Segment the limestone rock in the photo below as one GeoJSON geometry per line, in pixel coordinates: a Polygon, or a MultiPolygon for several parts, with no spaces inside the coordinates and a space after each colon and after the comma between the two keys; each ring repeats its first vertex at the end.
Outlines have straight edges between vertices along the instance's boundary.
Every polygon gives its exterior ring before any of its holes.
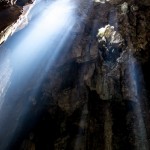
{"type": "MultiPolygon", "coordinates": [[[[14,5],[15,3],[12,4],[10,3],[11,4],[6,7],[2,9],[0,9],[0,44],[1,44],[6,41],[8,37],[12,35],[15,31],[20,29],[24,27],[27,23],[27,18],[28,14],[33,6],[34,4],[35,3],[29,4],[27,4],[22,8],[16,5],[14,5]]],[[[6,6],[2,3],[1,2],[2,6],[6,6]]]]}
{"type": "MultiPolygon", "coordinates": [[[[54,66],[50,68],[42,82],[37,95],[27,97],[27,92],[33,93],[35,87],[31,84],[24,92],[24,96],[31,107],[27,124],[39,115],[39,111],[43,113],[31,132],[35,133],[33,138],[25,137],[21,148],[26,150],[35,149],[46,148],[58,150],[66,149],[96,150],[101,148],[103,150],[124,150],[128,150],[132,149],[139,150],[148,150],[149,138],[150,140],[149,102],[146,97],[146,90],[142,75],[139,69],[141,65],[145,67],[145,77],[148,90],[150,86],[148,70],[150,64],[149,37],[150,33],[149,22],[150,11],[148,1],[138,1],[128,0],[128,7],[123,13],[120,6],[125,2],[122,0],[111,0],[104,3],[96,3],[92,1],[94,5],[89,5],[88,1],[82,0],[78,1],[80,5],[77,9],[78,27],[78,32],[73,32],[72,37],[74,41],[67,54],[62,55],[54,62],[54,66]]],[[[37,81],[39,77],[38,74],[33,74],[33,80],[37,81]]]]}

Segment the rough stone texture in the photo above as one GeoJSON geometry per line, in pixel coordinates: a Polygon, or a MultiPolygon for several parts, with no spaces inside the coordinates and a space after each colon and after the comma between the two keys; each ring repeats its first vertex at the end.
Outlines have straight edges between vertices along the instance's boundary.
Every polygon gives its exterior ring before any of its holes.
{"type": "MultiPolygon", "coordinates": [[[[149,61],[149,41],[149,8],[146,1],[143,3],[134,3],[134,1],[129,1],[128,5],[129,9],[126,13],[121,11],[121,5],[124,1],[111,1],[104,4],[94,4],[92,8],[90,8],[89,15],[83,15],[84,11],[82,9],[82,22],[78,25],[85,31],[74,33],[76,37],[70,53],[64,59],[59,68],[53,70],[45,80],[42,87],[41,98],[39,99],[49,107],[47,114],[47,116],[44,121],[41,120],[37,126],[38,129],[32,131],[34,136],[33,140],[25,140],[26,144],[32,145],[25,149],[30,150],[35,143],[34,149],[39,148],[48,149],[47,147],[58,150],[67,149],[82,149],[96,150],[100,148],[104,150],[124,150],[128,149],[143,150],[148,150],[149,140],[149,124],[148,126],[149,118],[147,108],[144,101],[147,101],[143,93],[137,85],[142,81],[142,77],[136,77],[134,71],[138,71],[139,63],[144,63],[149,61]],[[119,44],[109,46],[109,40],[104,46],[108,49],[108,53],[106,59],[102,53],[103,48],[96,37],[99,28],[104,27],[108,24],[112,24],[121,35],[124,40],[123,46],[119,47],[119,44]],[[109,57],[112,48],[116,52],[113,58],[109,57]],[[49,134],[44,135],[48,130],[49,134]],[[46,130],[43,126],[47,126],[46,130]],[[146,117],[142,114],[147,114],[146,117]]],[[[34,107],[38,106],[37,102],[34,107]]]]}
{"type": "Polygon", "coordinates": [[[0,1],[0,44],[1,44],[6,41],[9,36],[13,34],[16,30],[22,29],[28,22],[28,17],[27,19],[28,14],[33,6],[33,3],[27,3],[22,7],[18,7],[20,6],[15,5],[16,1],[0,1]]]}
{"type": "MultiPolygon", "coordinates": [[[[150,49],[149,40],[150,30],[149,26],[150,22],[150,2],[146,0],[137,1],[131,0],[126,1],[129,7],[123,8],[124,0],[110,0],[103,4],[82,0],[77,10],[79,21],[75,26],[76,30],[72,34],[75,38],[69,52],[56,61],[56,65],[49,69],[48,73],[40,87],[39,91],[37,95],[31,95],[27,98],[32,107],[28,115],[30,116],[27,123],[24,124],[21,131],[28,131],[26,133],[17,137],[15,141],[12,149],[29,150],[47,150],[51,149],[60,150],[100,150],[149,150],[150,142],[150,110],[149,112],[150,104],[148,95],[150,91],[150,84],[147,70],[150,63],[149,47],[150,49]],[[97,37],[98,29],[103,28],[109,24],[113,27],[117,34],[117,42],[115,42],[113,33],[100,36],[97,37]],[[33,118],[37,118],[33,126],[28,125],[28,122],[32,122],[33,118]],[[143,77],[142,75],[141,70],[143,70],[143,77]],[[89,2],[92,4],[90,7],[89,2]]],[[[34,87],[31,82],[31,87],[21,96],[23,97],[32,91],[34,91],[34,87]]],[[[37,80],[37,74],[33,79],[37,80]]]]}

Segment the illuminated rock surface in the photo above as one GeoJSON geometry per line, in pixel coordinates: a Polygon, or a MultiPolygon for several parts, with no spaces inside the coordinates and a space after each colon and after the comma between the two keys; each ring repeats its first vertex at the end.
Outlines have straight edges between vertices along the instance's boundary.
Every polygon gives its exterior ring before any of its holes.
{"type": "Polygon", "coordinates": [[[19,31],[19,29],[24,27],[27,23],[28,18],[27,17],[28,14],[33,5],[32,3],[26,3],[25,6],[21,7],[16,5],[15,2],[12,1],[8,2],[3,1],[1,2],[0,3],[0,44],[1,44],[6,41],[8,37],[14,33],[18,28],[19,31]]]}
{"type": "MultiPolygon", "coordinates": [[[[17,112],[11,120],[19,118],[20,123],[15,131],[16,135],[13,139],[8,150],[98,150],[149,150],[150,144],[150,104],[149,100],[150,88],[149,76],[150,54],[150,2],[146,0],[136,1],[130,0],[126,1],[128,8],[123,0],[111,0],[103,2],[99,1],[95,2],[91,0],[78,0],[77,15],[77,21],[71,32],[73,41],[70,45],[67,41],[63,49],[69,49],[68,53],[62,53],[54,62],[53,66],[49,68],[46,75],[39,87],[38,92],[31,94],[35,89],[34,82],[39,79],[40,69],[33,75],[32,80],[22,94],[16,92],[14,95],[19,95],[19,101],[16,105],[17,112]],[[25,105],[30,106],[30,110],[22,115],[21,113],[24,108],[24,103],[20,101],[26,101],[25,105]],[[24,116],[28,116],[26,120],[22,120],[24,116]]],[[[14,5],[7,8],[12,8],[16,10],[16,15],[9,13],[16,19],[21,15],[20,6],[19,8],[14,5]]],[[[13,20],[8,24],[6,22],[5,28],[9,27],[13,20]]],[[[4,137],[1,135],[0,140],[4,137]]],[[[5,25],[2,23],[1,26],[5,25]]]]}

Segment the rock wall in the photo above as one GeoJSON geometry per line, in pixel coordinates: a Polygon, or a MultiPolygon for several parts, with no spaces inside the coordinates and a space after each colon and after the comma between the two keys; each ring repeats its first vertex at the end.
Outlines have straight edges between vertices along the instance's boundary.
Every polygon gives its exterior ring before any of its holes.
{"type": "MultiPolygon", "coordinates": [[[[22,125],[21,134],[14,139],[11,149],[30,150],[47,150],[51,149],[60,150],[69,150],[73,149],[78,150],[96,150],[100,149],[105,150],[148,150],[150,145],[149,141],[150,137],[149,99],[148,95],[150,90],[150,86],[146,69],[148,69],[150,60],[149,59],[149,39],[150,29],[149,27],[150,5],[149,1],[144,1],[129,0],[125,2],[121,0],[97,1],[98,2],[81,0],[77,12],[79,20],[74,28],[77,29],[71,34],[75,37],[73,43],[70,47],[70,51],[56,60],[56,65],[49,69],[48,73],[40,87],[39,91],[37,95],[31,95],[27,98],[32,108],[28,113],[29,117],[27,122],[22,125]],[[34,124],[29,125],[29,121],[34,124]],[[36,118],[34,122],[32,118],[36,118]]],[[[35,86],[31,86],[29,90],[33,91],[35,86]]],[[[27,95],[28,89],[23,96],[27,95]]],[[[38,78],[36,74],[34,80],[38,78]]]]}
{"type": "Polygon", "coordinates": [[[23,28],[28,22],[28,14],[33,6],[34,5],[34,1],[31,3],[27,3],[23,6],[21,7],[17,5],[16,4],[16,0],[12,0],[10,1],[6,0],[2,0],[1,2],[0,0],[0,45],[7,40],[8,37],[12,35],[12,34],[18,30],[23,28]]]}

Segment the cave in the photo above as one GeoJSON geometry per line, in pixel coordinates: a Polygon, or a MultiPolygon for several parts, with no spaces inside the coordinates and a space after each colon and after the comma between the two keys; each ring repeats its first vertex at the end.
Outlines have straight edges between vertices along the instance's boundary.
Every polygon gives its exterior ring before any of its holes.
{"type": "Polygon", "coordinates": [[[150,62],[150,0],[53,0],[0,0],[0,150],[150,150],[150,144],[150,74],[149,70],[150,62]]]}

